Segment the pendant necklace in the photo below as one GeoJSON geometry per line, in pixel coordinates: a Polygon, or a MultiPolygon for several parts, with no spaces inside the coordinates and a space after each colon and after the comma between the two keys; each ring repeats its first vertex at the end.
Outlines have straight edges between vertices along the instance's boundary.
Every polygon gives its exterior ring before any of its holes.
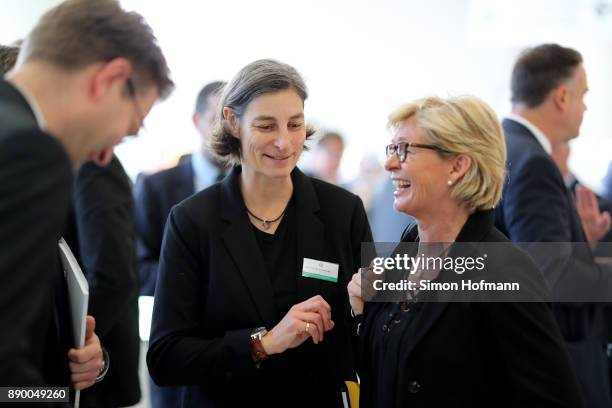
{"type": "Polygon", "coordinates": [[[250,215],[257,220],[261,222],[262,227],[266,230],[270,229],[271,224],[279,220],[284,214],[286,210],[286,207],[280,215],[274,219],[270,220],[263,219],[259,217],[254,214],[245,206],[246,209],[249,215],[250,215]]]}

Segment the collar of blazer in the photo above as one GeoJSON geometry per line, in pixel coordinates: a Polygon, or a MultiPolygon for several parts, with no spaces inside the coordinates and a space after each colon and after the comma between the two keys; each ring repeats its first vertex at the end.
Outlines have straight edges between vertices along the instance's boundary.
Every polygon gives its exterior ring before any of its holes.
{"type": "MultiPolygon", "coordinates": [[[[460,231],[455,242],[481,242],[489,231],[494,225],[494,210],[486,210],[482,211],[476,211],[469,216],[466,222],[460,231]]],[[[413,223],[407,227],[406,231],[402,235],[401,242],[416,242],[418,239],[418,231],[417,224],[413,223]]]]}
{"type": "Polygon", "coordinates": [[[2,113],[2,118],[10,118],[10,122],[14,127],[35,128],[39,128],[34,112],[24,96],[14,85],[0,77],[0,113],[2,113]]]}
{"type": "MultiPolygon", "coordinates": [[[[424,304],[420,317],[418,317],[418,323],[415,327],[415,334],[406,339],[406,345],[402,352],[402,358],[407,358],[417,345],[424,337],[441,315],[450,302],[428,302],[424,304]]],[[[464,226],[462,228],[455,242],[482,242],[487,234],[494,226],[494,210],[487,210],[483,211],[476,211],[470,215],[464,226]]],[[[418,231],[416,225],[411,225],[405,232],[402,237],[402,242],[416,242],[418,238],[418,231]]],[[[452,273],[451,279],[458,276],[452,273]]],[[[453,251],[451,248],[451,255],[453,251]]]]}
{"type": "MultiPolygon", "coordinates": [[[[221,218],[227,221],[234,222],[244,218],[246,213],[246,208],[239,186],[239,177],[241,173],[241,166],[235,166],[229,172],[227,177],[223,179],[221,187],[221,218]]],[[[296,207],[299,213],[315,213],[320,209],[317,195],[309,177],[305,175],[296,167],[291,174],[293,184],[296,207]]]]}
{"type": "MultiPolygon", "coordinates": [[[[267,274],[264,260],[256,241],[239,186],[240,166],[235,166],[222,182],[220,192],[221,218],[229,224],[222,235],[222,239],[248,288],[260,316],[262,325],[269,329],[275,325],[282,316],[277,316],[272,285],[267,274]]],[[[295,273],[298,281],[298,303],[320,293],[321,289],[321,281],[301,276],[303,258],[324,260],[325,229],[324,224],[317,214],[320,208],[317,194],[309,177],[306,176],[296,167],[291,174],[294,188],[294,197],[296,205],[297,250],[297,270],[286,272],[295,273]]]]}
{"type": "Polygon", "coordinates": [[[179,175],[174,182],[176,187],[175,188],[178,193],[179,197],[183,197],[177,203],[197,192],[195,191],[194,178],[192,167],[192,154],[187,154],[182,156],[181,156],[177,165],[177,171],[179,175]]]}
{"type": "Polygon", "coordinates": [[[541,142],[537,138],[525,125],[514,120],[506,118],[502,122],[502,127],[506,138],[511,137],[520,137],[524,140],[528,140],[533,146],[533,148],[538,149],[547,156],[550,157],[550,155],[543,146],[541,142]]]}

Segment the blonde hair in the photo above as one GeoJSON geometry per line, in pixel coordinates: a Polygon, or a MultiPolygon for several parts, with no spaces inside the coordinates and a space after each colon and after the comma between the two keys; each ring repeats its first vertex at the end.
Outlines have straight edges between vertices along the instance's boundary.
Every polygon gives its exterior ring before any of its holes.
{"type": "Polygon", "coordinates": [[[506,150],[502,128],[494,111],[482,100],[473,96],[459,96],[446,99],[434,96],[421,99],[402,105],[389,115],[388,128],[400,128],[406,120],[413,118],[428,141],[446,152],[438,152],[444,159],[464,155],[471,159],[471,165],[464,175],[451,187],[451,197],[463,203],[471,211],[493,209],[501,197],[505,175],[506,150]]]}

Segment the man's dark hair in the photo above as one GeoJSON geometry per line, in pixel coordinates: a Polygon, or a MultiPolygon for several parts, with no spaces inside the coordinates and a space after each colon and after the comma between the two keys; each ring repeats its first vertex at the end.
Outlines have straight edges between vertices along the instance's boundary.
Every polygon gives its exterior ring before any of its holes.
{"type": "Polygon", "coordinates": [[[124,11],[116,0],[67,0],[43,15],[26,40],[23,47],[24,61],[35,60],[47,61],[67,70],[78,69],[93,63],[109,61],[116,58],[125,58],[131,62],[133,69],[132,79],[138,88],[152,85],[156,86],[162,99],[172,91],[174,85],[169,76],[169,69],[165,58],[150,27],[138,13],[124,11]]]}
{"type": "Polygon", "coordinates": [[[571,78],[577,66],[582,63],[582,56],[578,51],[555,44],[545,44],[525,50],[519,57],[514,66],[511,80],[512,102],[525,104],[529,108],[533,108],[541,104],[552,90],[564,81],[571,78]]]}
{"type": "Polygon", "coordinates": [[[6,73],[13,68],[16,62],[19,51],[19,47],[6,46],[0,45],[0,77],[6,73]]]}
{"type": "Polygon", "coordinates": [[[210,95],[219,94],[226,83],[222,81],[214,81],[204,86],[200,91],[196,99],[195,112],[199,115],[203,115],[207,109],[211,108],[213,109],[216,107],[208,107],[208,99],[210,95]]]}

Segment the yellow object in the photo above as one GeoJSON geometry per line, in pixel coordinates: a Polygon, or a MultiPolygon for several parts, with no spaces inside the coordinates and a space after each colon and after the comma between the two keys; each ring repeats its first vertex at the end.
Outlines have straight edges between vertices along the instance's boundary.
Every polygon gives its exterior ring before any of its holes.
{"type": "Polygon", "coordinates": [[[358,383],[353,381],[345,381],[348,393],[350,405],[351,408],[358,408],[359,406],[359,399],[360,387],[358,383]]]}

